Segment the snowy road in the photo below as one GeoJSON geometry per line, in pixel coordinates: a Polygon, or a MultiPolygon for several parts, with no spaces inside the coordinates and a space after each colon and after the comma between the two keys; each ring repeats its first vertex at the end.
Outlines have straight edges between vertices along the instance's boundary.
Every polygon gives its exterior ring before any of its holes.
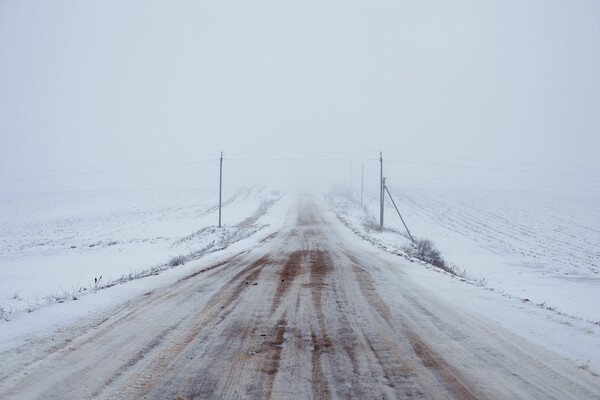
{"type": "Polygon", "coordinates": [[[133,399],[244,398],[400,398],[475,399],[494,398],[585,399],[600,398],[600,379],[573,364],[480,318],[453,310],[403,271],[404,259],[388,255],[354,238],[328,211],[322,202],[311,197],[300,197],[289,213],[287,225],[258,246],[201,269],[170,286],[154,290],[118,308],[104,320],[77,332],[57,336],[54,341],[38,344],[36,354],[24,351],[19,371],[0,375],[0,398],[82,399],[87,398],[133,399]]]}

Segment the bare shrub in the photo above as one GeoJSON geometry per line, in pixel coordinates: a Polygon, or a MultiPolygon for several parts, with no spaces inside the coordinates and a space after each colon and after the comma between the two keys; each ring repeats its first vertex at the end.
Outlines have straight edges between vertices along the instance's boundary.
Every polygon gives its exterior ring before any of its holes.
{"type": "Polygon", "coordinates": [[[409,256],[416,258],[439,268],[451,273],[455,274],[455,270],[446,263],[441,254],[432,241],[428,239],[417,239],[403,249],[409,256]]]}
{"type": "Polygon", "coordinates": [[[169,267],[173,267],[184,264],[186,260],[185,256],[180,255],[172,258],[171,259],[168,263],[169,267]]]}

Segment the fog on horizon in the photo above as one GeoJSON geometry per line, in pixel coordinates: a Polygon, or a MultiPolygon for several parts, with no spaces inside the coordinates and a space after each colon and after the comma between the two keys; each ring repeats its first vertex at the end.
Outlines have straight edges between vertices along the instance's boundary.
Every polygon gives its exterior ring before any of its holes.
{"type": "Polygon", "coordinates": [[[281,1],[84,1],[0,1],[0,193],[90,189],[217,187],[220,151],[224,151],[224,176],[227,186],[266,185],[293,191],[323,191],[334,185],[359,186],[363,163],[369,188],[377,188],[379,151],[383,151],[389,185],[460,189],[534,189],[594,192],[600,191],[600,3],[594,1],[281,1]]]}

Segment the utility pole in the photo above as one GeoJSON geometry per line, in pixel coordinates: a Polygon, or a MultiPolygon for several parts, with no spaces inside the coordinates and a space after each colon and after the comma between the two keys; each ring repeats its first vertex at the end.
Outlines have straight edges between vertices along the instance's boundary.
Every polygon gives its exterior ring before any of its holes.
{"type": "Polygon", "coordinates": [[[386,179],[384,176],[382,179],[382,186],[383,190],[382,195],[381,216],[380,227],[381,231],[383,228],[384,214],[385,196],[385,192],[386,184],[385,186],[386,179]]]}
{"type": "Polygon", "coordinates": [[[218,227],[221,228],[221,216],[222,196],[222,175],[223,157],[223,153],[221,150],[220,163],[220,169],[219,188],[219,214],[218,227]]]}
{"type": "Polygon", "coordinates": [[[361,182],[361,206],[363,205],[363,201],[364,183],[364,169],[365,165],[363,161],[362,167],[361,182]]]}
{"type": "Polygon", "coordinates": [[[383,167],[383,162],[382,151],[380,151],[380,230],[384,229],[383,228],[383,224],[384,204],[384,188],[383,167]]]}

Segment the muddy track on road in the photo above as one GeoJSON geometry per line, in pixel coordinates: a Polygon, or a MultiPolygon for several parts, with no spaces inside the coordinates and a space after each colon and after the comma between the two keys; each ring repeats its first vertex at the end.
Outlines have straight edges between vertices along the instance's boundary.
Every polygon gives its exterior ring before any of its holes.
{"type": "Polygon", "coordinates": [[[19,370],[0,381],[0,398],[80,399],[89,398],[123,399],[288,398],[320,399],[335,398],[442,399],[529,398],[595,398],[598,383],[575,372],[550,368],[540,371],[538,358],[546,355],[511,344],[497,333],[491,335],[477,322],[469,325],[467,319],[456,322],[450,312],[435,302],[414,299],[417,288],[388,272],[401,268],[357,251],[337,239],[341,228],[325,217],[326,211],[315,199],[301,197],[295,210],[297,217],[292,225],[261,242],[258,247],[217,263],[204,266],[171,286],[150,292],[116,310],[114,315],[66,339],[61,346],[49,346],[19,370]],[[385,294],[395,292],[395,307],[385,294]],[[486,353],[506,355],[489,358],[486,353]],[[495,380],[485,380],[487,373],[495,380]]]}

